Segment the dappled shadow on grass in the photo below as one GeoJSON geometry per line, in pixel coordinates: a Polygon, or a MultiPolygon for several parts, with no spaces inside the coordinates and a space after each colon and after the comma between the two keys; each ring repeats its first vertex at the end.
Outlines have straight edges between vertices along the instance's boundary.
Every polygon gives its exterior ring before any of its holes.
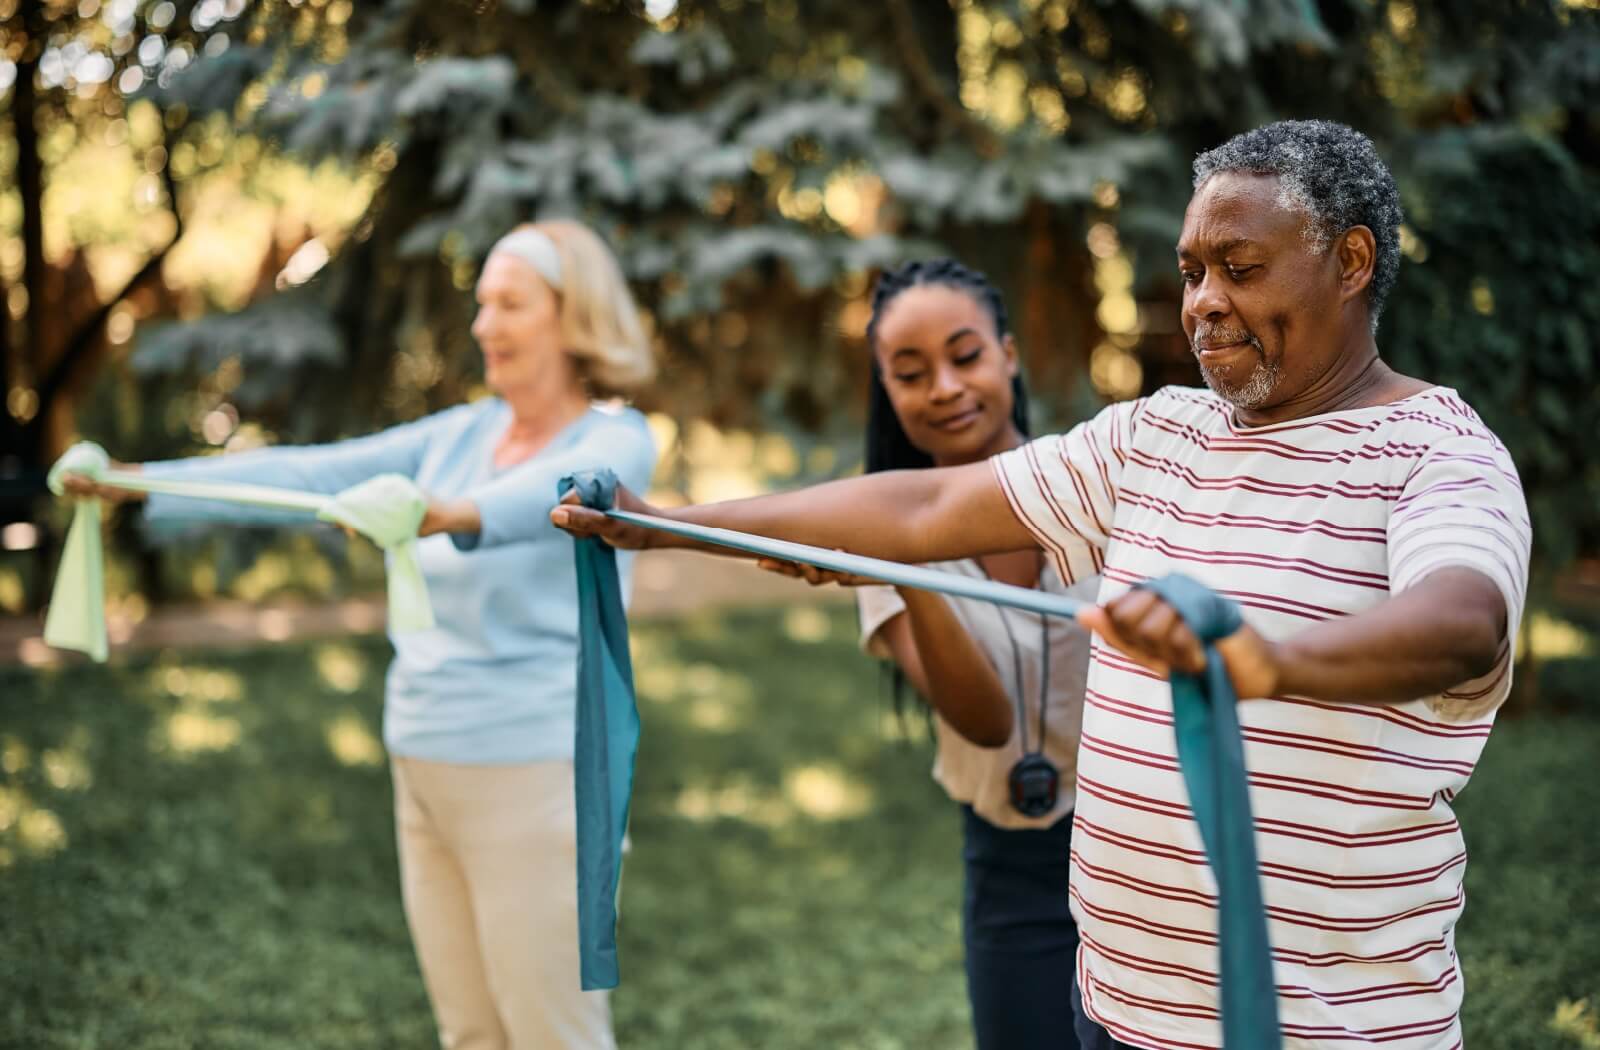
{"type": "Polygon", "coordinates": [[[959,936],[960,851],[958,814],[929,781],[930,746],[886,739],[887,699],[874,666],[855,651],[853,614],[845,610],[828,613],[821,630],[773,614],[743,613],[667,631],[652,626],[636,632],[643,737],[632,826],[633,849],[623,881],[621,937],[623,984],[614,1001],[622,1045],[657,1047],[969,1047],[959,936]],[[706,706],[711,695],[726,709],[707,730],[706,706]]]}
{"type": "Polygon", "coordinates": [[[1463,1016],[1467,1045],[1510,1050],[1556,1048],[1587,1050],[1600,1046],[1600,836],[1600,722],[1591,703],[1585,715],[1504,719],[1493,730],[1472,781],[1454,804],[1468,845],[1467,907],[1456,935],[1467,987],[1463,1016]]]}
{"type": "MultiPolygon", "coordinates": [[[[236,653],[176,654],[49,672],[0,671],[0,786],[23,792],[61,824],[55,850],[26,852],[10,830],[0,836],[11,857],[0,869],[1,962],[0,1047],[431,1047],[435,1041],[398,901],[387,772],[374,758],[386,646],[369,642],[287,646],[236,653]],[[57,788],[42,756],[71,746],[82,768],[57,788]]],[[[635,633],[645,732],[622,905],[623,986],[612,998],[624,1047],[960,1047],[968,1044],[958,934],[959,848],[954,810],[928,782],[929,747],[885,738],[886,703],[875,668],[856,652],[850,615],[787,611],[649,623],[635,633]]]]}
{"type": "MultiPolygon", "coordinates": [[[[316,670],[313,647],[135,658],[104,668],[81,665],[48,672],[0,671],[0,751],[4,789],[55,818],[61,837],[50,849],[27,843],[16,827],[1,831],[0,986],[8,991],[0,1011],[0,1044],[11,1046],[199,1047],[428,1046],[433,1037],[398,903],[386,772],[382,765],[342,763],[328,744],[329,717],[357,718],[375,735],[380,675],[356,693],[332,688],[316,670]],[[72,775],[51,774],[60,754],[71,754],[72,775]]],[[[388,656],[381,642],[353,650],[380,668],[388,656]]]]}
{"type": "MultiPolygon", "coordinates": [[[[0,1048],[427,1048],[437,1045],[398,901],[388,777],[376,744],[386,645],[373,641],[155,657],[45,672],[0,669],[0,1048]]],[[[970,1046],[959,942],[960,843],[956,811],[929,780],[930,746],[898,738],[878,670],[856,651],[853,618],[848,610],[705,615],[639,626],[634,637],[644,731],[621,911],[622,986],[612,999],[624,1048],[958,1048],[970,1046]]],[[[1600,718],[1534,718],[1503,721],[1458,808],[1470,847],[1467,916],[1457,939],[1467,978],[1466,1033],[1469,1047],[1579,1047],[1600,1003],[1600,847],[1592,833],[1600,802],[1600,718]]]]}

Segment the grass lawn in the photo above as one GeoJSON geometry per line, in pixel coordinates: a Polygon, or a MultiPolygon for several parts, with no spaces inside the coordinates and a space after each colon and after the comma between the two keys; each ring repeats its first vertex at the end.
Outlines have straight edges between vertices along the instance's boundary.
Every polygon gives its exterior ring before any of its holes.
{"type": "MultiPolygon", "coordinates": [[[[223,653],[170,653],[45,673],[0,668],[0,1047],[33,1050],[212,1048],[430,1048],[437,1045],[398,901],[387,773],[377,740],[386,644],[366,639],[223,653]]],[[[627,1048],[954,1048],[968,1046],[958,927],[959,851],[957,813],[927,779],[928,745],[895,734],[876,669],[855,653],[849,611],[805,609],[702,616],[641,626],[634,634],[645,731],[622,908],[623,985],[613,998],[620,1041],[627,1048]]],[[[1510,720],[1496,729],[1476,778],[1458,805],[1470,841],[1469,908],[1457,940],[1468,978],[1467,1046],[1600,1048],[1599,718],[1574,716],[1510,720]]]]}

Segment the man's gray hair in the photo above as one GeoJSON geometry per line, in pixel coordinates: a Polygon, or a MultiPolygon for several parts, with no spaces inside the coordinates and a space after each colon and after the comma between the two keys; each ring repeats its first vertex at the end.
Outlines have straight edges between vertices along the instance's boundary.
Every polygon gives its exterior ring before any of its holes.
{"type": "Polygon", "coordinates": [[[1317,251],[1326,251],[1335,237],[1360,224],[1369,227],[1376,241],[1376,260],[1367,298],[1374,330],[1398,274],[1400,262],[1399,228],[1403,218],[1397,187],[1391,174],[1367,136],[1345,125],[1324,120],[1279,121],[1239,135],[1216,148],[1197,155],[1193,165],[1195,188],[1220,171],[1278,176],[1280,188],[1279,202],[1306,215],[1306,237],[1317,251]]]}

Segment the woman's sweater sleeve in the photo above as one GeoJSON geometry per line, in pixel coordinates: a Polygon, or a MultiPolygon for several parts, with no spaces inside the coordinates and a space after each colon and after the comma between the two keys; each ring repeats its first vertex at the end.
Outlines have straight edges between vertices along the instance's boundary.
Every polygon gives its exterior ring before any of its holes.
{"type": "MultiPolygon", "coordinates": [[[[265,448],[246,452],[149,463],[142,466],[146,476],[158,479],[252,484],[329,495],[380,474],[395,473],[414,478],[430,440],[460,418],[459,414],[471,411],[471,406],[459,406],[376,434],[323,445],[265,448]]],[[[255,507],[221,501],[153,494],[146,500],[145,515],[151,522],[227,522],[231,524],[274,524],[310,521],[307,512],[255,507]]]]}
{"type": "Polygon", "coordinates": [[[578,470],[607,467],[616,472],[621,483],[637,493],[647,489],[654,470],[656,455],[655,443],[643,416],[631,411],[594,425],[573,445],[552,456],[538,456],[472,489],[464,496],[477,506],[482,525],[481,532],[450,534],[458,549],[471,550],[548,538],[557,533],[548,516],[557,501],[556,488],[560,477],[578,470]]]}

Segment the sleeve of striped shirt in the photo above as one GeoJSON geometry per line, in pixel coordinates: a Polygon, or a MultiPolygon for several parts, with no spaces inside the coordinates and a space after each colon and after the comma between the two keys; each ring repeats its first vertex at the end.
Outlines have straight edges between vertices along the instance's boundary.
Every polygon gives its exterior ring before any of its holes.
{"type": "Polygon", "coordinates": [[[1051,554],[1064,581],[1071,584],[1100,572],[1113,520],[1118,484],[1145,399],[1114,404],[1062,435],[1045,436],[990,460],[996,475],[1014,513],[1051,554]]]}
{"type": "Polygon", "coordinates": [[[1457,685],[1429,702],[1438,716],[1455,721],[1473,720],[1491,712],[1509,695],[1514,646],[1524,606],[1531,541],[1530,518],[1516,469],[1503,447],[1487,435],[1461,434],[1432,445],[1413,469],[1393,509],[1387,527],[1390,593],[1399,593],[1435,571],[1447,567],[1466,567],[1484,574],[1499,588],[1506,605],[1507,624],[1497,665],[1487,676],[1457,685]]]}

